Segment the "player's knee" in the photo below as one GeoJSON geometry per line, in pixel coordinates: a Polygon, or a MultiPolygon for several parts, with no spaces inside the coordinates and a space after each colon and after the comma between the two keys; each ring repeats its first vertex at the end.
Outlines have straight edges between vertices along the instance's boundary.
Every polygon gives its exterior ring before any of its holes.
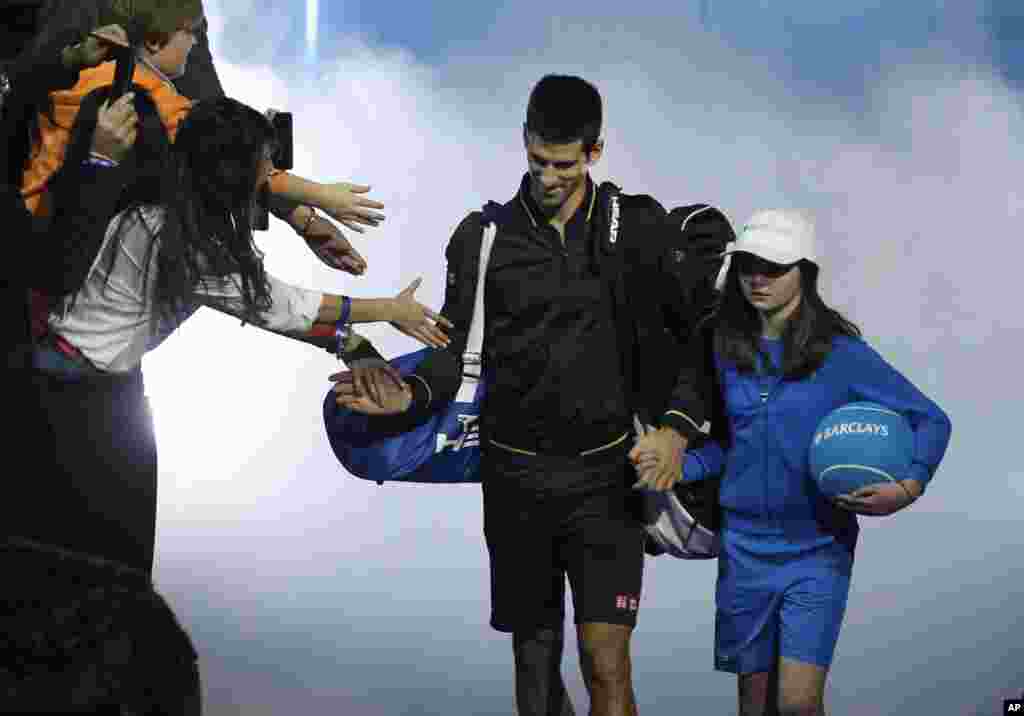
{"type": "Polygon", "coordinates": [[[585,655],[589,665],[589,672],[591,680],[594,684],[612,687],[628,683],[630,679],[630,667],[627,655],[618,649],[599,649],[585,655]]]}
{"type": "Polygon", "coordinates": [[[563,632],[557,629],[537,628],[536,629],[522,630],[517,629],[513,634],[513,643],[515,650],[524,647],[531,647],[535,646],[544,648],[557,647],[561,647],[564,637],[563,632]]]}
{"type": "Polygon", "coordinates": [[[627,683],[630,679],[630,667],[628,635],[610,634],[596,634],[585,636],[581,643],[581,658],[587,662],[589,674],[594,683],[612,686],[627,683]]]}
{"type": "Polygon", "coordinates": [[[536,630],[527,632],[515,632],[513,638],[513,644],[516,668],[518,673],[525,676],[537,674],[546,674],[560,667],[563,648],[563,640],[561,632],[557,630],[536,630]]]}

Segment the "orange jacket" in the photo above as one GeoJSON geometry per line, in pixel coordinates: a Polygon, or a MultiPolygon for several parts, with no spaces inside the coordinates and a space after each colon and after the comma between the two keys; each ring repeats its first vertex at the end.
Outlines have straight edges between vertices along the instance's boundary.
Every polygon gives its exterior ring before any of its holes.
{"type": "MultiPolygon", "coordinates": [[[[92,90],[113,84],[115,62],[106,62],[94,68],[84,70],[80,73],[78,81],[71,89],[52,93],[54,122],[44,114],[39,114],[40,140],[34,147],[22,181],[22,193],[29,210],[38,215],[46,215],[50,213],[46,199],[48,182],[63,162],[70,137],[70,132],[83,100],[92,90]]],[[[176,88],[143,63],[136,64],[133,82],[148,92],[154,103],[171,140],[175,138],[178,126],[192,107],[192,101],[178,93],[176,88]]],[[[275,172],[271,179],[270,188],[272,192],[283,178],[283,172],[275,172]]]]}
{"type": "MultiPolygon", "coordinates": [[[[115,63],[108,62],[81,72],[78,81],[71,89],[52,93],[54,122],[44,114],[39,115],[40,138],[34,147],[23,177],[21,191],[28,209],[36,215],[45,216],[52,213],[49,199],[48,182],[64,161],[71,130],[83,99],[93,90],[113,84],[115,63]]],[[[152,99],[172,142],[180,123],[192,107],[192,101],[178,93],[176,88],[143,63],[137,63],[132,82],[146,90],[152,99]]],[[[46,331],[46,320],[49,310],[46,296],[33,290],[31,300],[33,335],[38,338],[46,331]]],[[[286,173],[274,171],[268,187],[272,193],[286,177],[286,173]]]]}

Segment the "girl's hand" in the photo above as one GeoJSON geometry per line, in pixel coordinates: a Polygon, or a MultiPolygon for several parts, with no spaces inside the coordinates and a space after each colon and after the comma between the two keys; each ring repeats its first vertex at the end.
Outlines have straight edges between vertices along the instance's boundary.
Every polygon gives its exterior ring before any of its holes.
{"type": "Polygon", "coordinates": [[[332,268],[343,271],[356,276],[363,275],[367,268],[367,261],[352,245],[336,226],[328,220],[320,217],[314,217],[309,224],[304,239],[309,247],[322,262],[332,268]]]}
{"type": "Polygon", "coordinates": [[[683,454],[688,444],[687,439],[672,428],[663,427],[657,430],[649,431],[640,437],[630,452],[629,457],[636,469],[638,480],[633,486],[634,489],[645,489],[663,492],[670,490],[682,477],[683,454]]]}
{"type": "Polygon", "coordinates": [[[391,321],[392,325],[401,332],[419,341],[428,347],[439,348],[445,348],[451,342],[441,327],[453,328],[453,324],[449,320],[414,300],[413,296],[422,282],[422,278],[418,278],[395,297],[395,314],[391,321]]]}
{"type": "Polygon", "coordinates": [[[842,508],[860,514],[878,516],[890,515],[912,504],[920,495],[922,491],[920,484],[917,480],[910,479],[897,482],[878,483],[866,486],[846,495],[838,495],[833,501],[842,508]]]}
{"type": "Polygon", "coordinates": [[[320,191],[321,197],[319,207],[334,219],[347,228],[358,233],[365,232],[359,224],[375,227],[385,219],[384,215],[372,210],[384,209],[384,204],[361,196],[371,190],[370,186],[342,182],[333,184],[323,185],[320,191]]]}

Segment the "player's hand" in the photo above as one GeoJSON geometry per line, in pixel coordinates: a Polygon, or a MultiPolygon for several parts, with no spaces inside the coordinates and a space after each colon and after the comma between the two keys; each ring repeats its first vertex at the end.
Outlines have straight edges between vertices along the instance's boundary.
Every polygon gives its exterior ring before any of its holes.
{"type": "Polygon", "coordinates": [[[910,479],[900,483],[892,482],[878,483],[865,486],[851,493],[835,497],[834,502],[840,507],[849,511],[864,515],[881,516],[892,514],[912,504],[921,495],[921,487],[919,481],[910,479]]]}
{"type": "Polygon", "coordinates": [[[331,381],[352,381],[355,396],[368,396],[374,403],[385,404],[388,389],[402,389],[405,385],[404,380],[398,370],[385,360],[373,357],[369,357],[348,362],[349,371],[342,372],[329,376],[331,381]]]}
{"type": "Polygon", "coordinates": [[[648,432],[639,438],[629,454],[630,460],[634,463],[638,476],[638,481],[632,486],[637,489],[647,489],[662,492],[670,490],[682,477],[683,455],[688,443],[687,439],[675,430],[667,427],[663,427],[656,430],[648,432]]]}
{"type": "Polygon", "coordinates": [[[92,142],[91,151],[119,162],[128,155],[135,143],[139,119],[133,104],[134,93],[128,92],[120,97],[111,105],[108,100],[98,109],[97,123],[92,142]]]}
{"type": "Polygon", "coordinates": [[[338,227],[325,218],[317,216],[309,224],[304,238],[308,246],[319,259],[329,267],[343,271],[353,275],[362,275],[367,270],[367,261],[351,244],[338,227]]]}
{"type": "Polygon", "coordinates": [[[444,348],[449,345],[450,340],[442,328],[452,328],[453,324],[446,318],[416,301],[413,296],[423,280],[419,277],[394,298],[394,316],[390,322],[396,329],[429,347],[444,348]]]}
{"type": "Polygon", "coordinates": [[[376,227],[386,217],[375,210],[384,209],[384,204],[362,196],[371,190],[370,186],[342,182],[333,184],[321,185],[319,207],[333,218],[347,228],[358,233],[365,233],[361,225],[376,227]]]}

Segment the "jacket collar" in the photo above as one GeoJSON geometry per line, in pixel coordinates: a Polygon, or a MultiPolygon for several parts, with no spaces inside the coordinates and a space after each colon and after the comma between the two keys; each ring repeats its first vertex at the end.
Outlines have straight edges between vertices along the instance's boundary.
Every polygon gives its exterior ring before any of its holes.
{"type": "Polygon", "coordinates": [[[174,87],[173,81],[168,77],[154,64],[140,52],[136,55],[138,64],[143,65],[160,79],[165,84],[174,87]]]}
{"type": "MultiPolygon", "coordinates": [[[[530,177],[527,172],[522,179],[516,199],[521,206],[526,216],[534,229],[540,228],[543,215],[530,193],[530,177]]],[[[597,196],[596,188],[588,172],[586,179],[586,192],[582,203],[577,213],[585,206],[587,211],[585,221],[589,224],[593,215],[597,196]]]]}

